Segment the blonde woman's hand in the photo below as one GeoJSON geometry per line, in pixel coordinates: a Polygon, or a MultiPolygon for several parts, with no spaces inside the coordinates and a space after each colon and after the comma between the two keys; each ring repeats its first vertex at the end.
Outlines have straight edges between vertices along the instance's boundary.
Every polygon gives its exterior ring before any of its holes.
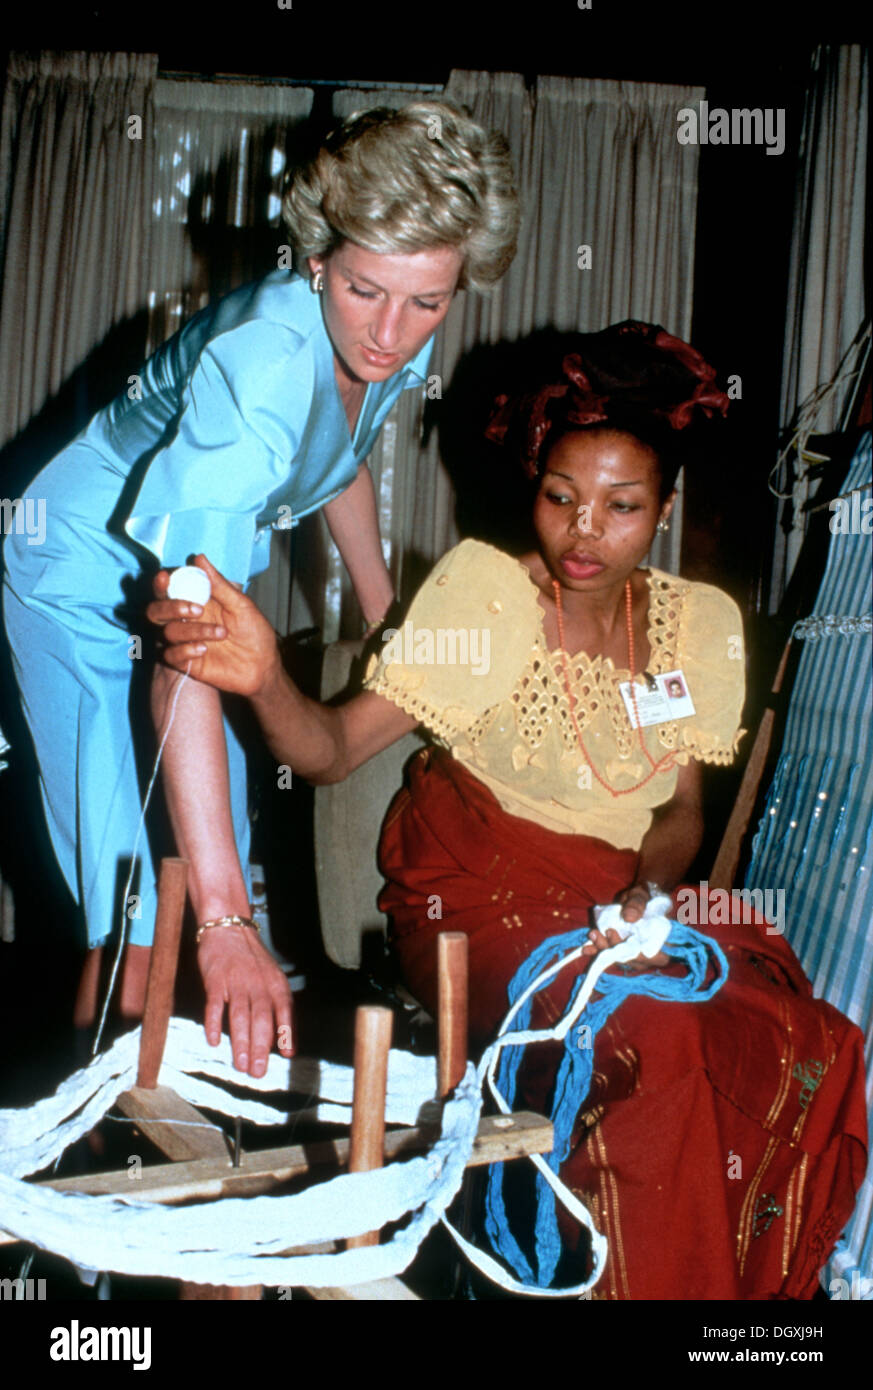
{"type": "Polygon", "coordinates": [[[263,1076],[273,1045],[285,1058],[294,1054],[292,1002],[288,981],[273,958],[250,928],[244,926],[212,927],[205,932],[197,948],[198,962],[206,996],[204,1026],[208,1042],[214,1047],[220,1040],[223,1018],[226,1010],[235,1068],[254,1076],[263,1076]]]}

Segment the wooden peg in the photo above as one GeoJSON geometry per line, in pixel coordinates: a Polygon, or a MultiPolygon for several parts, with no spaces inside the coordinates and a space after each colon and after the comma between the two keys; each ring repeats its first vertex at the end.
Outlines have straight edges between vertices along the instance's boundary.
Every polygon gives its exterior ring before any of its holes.
{"type": "Polygon", "coordinates": [[[140,1045],[137,1085],[147,1089],[156,1088],[172,1009],[180,941],[185,906],[188,862],[178,858],[164,858],[161,863],[159,880],[157,913],[154,940],[150,961],[140,1045]]]}
{"type": "Polygon", "coordinates": [[[468,936],[460,932],[445,932],[438,935],[438,1086],[440,1098],[448,1095],[464,1076],[467,1062],[468,1030],[468,936]]]}
{"type": "MultiPolygon", "coordinates": [[[[388,1064],[393,1022],[392,1011],[380,1006],[361,1006],[356,1013],[354,1055],[354,1083],[349,1166],[349,1172],[365,1172],[381,1167],[384,1159],[385,1113],[388,1064]]],[[[347,1249],[379,1244],[379,1231],[371,1231],[347,1239],[347,1249]]]]}
{"type": "MultiPolygon", "coordinates": [[[[180,858],[166,858],[161,861],[155,931],[148,976],[140,1046],[137,1087],[156,1092],[172,1007],[186,898],[188,861],[180,858]]],[[[162,1095],[158,1110],[163,1117],[181,1109],[196,1127],[180,1132],[194,1156],[218,1157],[223,1165],[229,1161],[222,1131],[211,1127],[197,1111],[170,1092],[162,1095]]],[[[262,1286],[241,1287],[217,1286],[181,1281],[179,1299],[185,1301],[250,1301],[262,1298],[262,1286]]],[[[131,1117],[140,1118],[146,1103],[145,1098],[132,1091],[125,1099],[130,1103],[122,1107],[131,1117]]],[[[168,1148],[162,1132],[172,1132],[172,1121],[157,1126],[161,1134],[151,1134],[161,1148],[168,1148]]]]}

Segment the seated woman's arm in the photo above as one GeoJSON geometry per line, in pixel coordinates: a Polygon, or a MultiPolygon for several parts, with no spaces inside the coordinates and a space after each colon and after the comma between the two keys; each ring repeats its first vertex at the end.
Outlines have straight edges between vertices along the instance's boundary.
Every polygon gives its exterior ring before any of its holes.
{"type": "MultiPolygon", "coordinates": [[[[680,882],[698,852],[703,836],[702,791],[702,776],[699,763],[690,759],[687,765],[679,768],[676,789],[670,801],[654,811],[652,823],[642,842],[636,882],[617,896],[617,901],[622,904],[622,919],[630,923],[640,920],[644,915],[647,903],[653,895],[648,886],[650,882],[666,893],[671,893],[680,882]]],[[[612,930],[603,933],[595,929],[589,934],[590,944],[583,949],[592,956],[620,941],[618,934],[612,930]]],[[[643,970],[668,964],[668,956],[661,952],[652,959],[641,956],[636,959],[636,965],[643,970]]]]}
{"type": "MultiPolygon", "coordinates": [[[[212,581],[212,596],[204,611],[187,602],[159,600],[148,607],[149,620],[164,627],[167,646],[164,659],[169,666],[184,671],[191,662],[190,674],[199,682],[248,697],[273,755],[309,781],[320,784],[342,781],[356,768],[416,727],[417,721],[383,697],[366,691],[339,707],[327,707],[303,695],[284,670],[274,631],[255,605],[221,576],[202,555],[196,559],[212,581]]],[[[155,581],[156,592],[164,594],[168,580],[163,571],[155,581]]]]}
{"type": "Polygon", "coordinates": [[[685,767],[679,767],[676,790],[670,801],[654,811],[652,823],[642,842],[636,883],[618,897],[624,905],[623,918],[632,922],[641,918],[650,895],[647,885],[651,881],[668,894],[681,882],[686,871],[696,856],[703,839],[702,777],[699,763],[691,759],[685,767]]]}

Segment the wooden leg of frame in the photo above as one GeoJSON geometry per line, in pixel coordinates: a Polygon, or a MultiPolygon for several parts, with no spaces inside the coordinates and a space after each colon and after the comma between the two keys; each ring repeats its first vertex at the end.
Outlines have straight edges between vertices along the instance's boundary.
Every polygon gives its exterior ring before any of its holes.
{"type": "MultiPolygon", "coordinates": [[[[349,1172],[365,1172],[381,1167],[384,1160],[385,1126],[384,1122],[388,1064],[393,1022],[391,1010],[376,1006],[364,1006],[357,1010],[355,1031],[353,1108],[350,1141],[349,1172]]],[[[346,1244],[349,1249],[379,1244],[379,1231],[373,1231],[349,1238],[346,1244]]]]}

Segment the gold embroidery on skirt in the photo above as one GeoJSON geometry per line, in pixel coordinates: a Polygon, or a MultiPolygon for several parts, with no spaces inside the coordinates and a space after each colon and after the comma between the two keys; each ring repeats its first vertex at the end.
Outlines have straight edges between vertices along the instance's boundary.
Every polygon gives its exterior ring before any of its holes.
{"type": "Polygon", "coordinates": [[[780,1059],[782,1065],[779,1082],[774,1100],[765,1121],[765,1127],[769,1129],[774,1126],[780,1114],[790,1090],[792,1076],[791,1071],[794,1061],[795,1053],[790,1020],[787,1006],[784,1000],[780,1000],[780,1016],[786,1040],[786,1055],[780,1059]]]}
{"type": "Polygon", "coordinates": [[[756,1172],[749,1186],[741,1211],[737,1237],[737,1255],[740,1277],[743,1275],[750,1242],[752,1237],[758,1194],[765,1173],[778,1147],[778,1141],[771,1136],[768,1140],[766,1149],[756,1172]]]}
{"type": "Polygon", "coordinates": [[[601,1125],[596,1125],[588,1142],[589,1153],[596,1156],[596,1161],[599,1168],[605,1221],[611,1231],[607,1237],[609,1244],[608,1271],[612,1279],[612,1295],[616,1300],[619,1296],[617,1281],[621,1280],[624,1299],[631,1299],[624,1246],[621,1229],[618,1188],[614,1174],[608,1166],[606,1145],[601,1125]]]}

